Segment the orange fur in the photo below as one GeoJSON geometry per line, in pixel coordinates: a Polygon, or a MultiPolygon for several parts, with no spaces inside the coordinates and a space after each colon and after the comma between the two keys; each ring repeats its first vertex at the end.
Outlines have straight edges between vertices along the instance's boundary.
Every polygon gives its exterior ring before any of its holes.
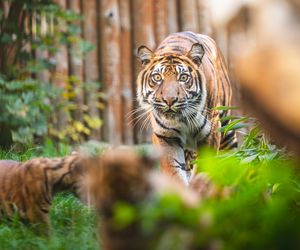
{"type": "MultiPolygon", "coordinates": [[[[192,172],[191,165],[186,155],[191,155],[204,143],[217,149],[228,148],[236,145],[234,132],[227,137],[220,132],[221,123],[220,119],[228,115],[228,111],[221,111],[213,109],[218,106],[231,106],[231,86],[226,66],[220,50],[212,39],[207,36],[190,32],[182,32],[172,34],[162,41],[154,53],[145,46],[141,46],[138,51],[138,55],[145,68],[138,74],[137,85],[137,94],[139,102],[151,122],[153,133],[152,139],[154,144],[165,152],[161,160],[161,167],[163,171],[179,179],[188,184],[191,180],[192,172]]],[[[227,121],[222,125],[227,125],[227,121]]]]}
{"type": "Polygon", "coordinates": [[[21,219],[25,222],[36,223],[40,223],[42,227],[47,228],[49,223],[48,215],[52,199],[55,194],[60,191],[71,191],[79,195],[80,191],[83,168],[85,165],[83,157],[77,154],[61,158],[35,158],[22,163],[13,161],[3,160],[0,161],[0,187],[1,191],[0,196],[0,217],[11,217],[14,213],[18,213],[21,219]]]}

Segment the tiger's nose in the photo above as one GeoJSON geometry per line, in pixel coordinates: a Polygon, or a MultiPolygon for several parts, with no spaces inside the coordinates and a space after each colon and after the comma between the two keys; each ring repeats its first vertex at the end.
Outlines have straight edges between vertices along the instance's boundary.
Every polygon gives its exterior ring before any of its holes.
{"type": "Polygon", "coordinates": [[[179,99],[176,97],[168,97],[166,98],[162,98],[163,101],[170,107],[179,99]]]}

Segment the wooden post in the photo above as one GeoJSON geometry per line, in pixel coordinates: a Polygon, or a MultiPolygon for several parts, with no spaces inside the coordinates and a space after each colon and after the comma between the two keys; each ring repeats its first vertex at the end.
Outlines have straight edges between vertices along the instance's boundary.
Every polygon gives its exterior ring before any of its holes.
{"type": "MultiPolygon", "coordinates": [[[[141,45],[145,45],[154,50],[156,46],[155,40],[154,23],[154,0],[133,0],[132,8],[131,12],[133,16],[133,41],[134,65],[134,81],[136,82],[137,75],[141,69],[140,62],[137,60],[136,55],[137,48],[141,45]]],[[[141,142],[150,141],[150,132],[144,130],[140,132],[140,128],[136,126],[135,129],[136,142],[141,143],[141,142]]]]}
{"type": "Polygon", "coordinates": [[[179,11],[180,19],[180,30],[182,31],[186,31],[199,32],[198,16],[197,11],[198,11],[197,6],[197,0],[179,0],[179,5],[180,13],[179,11]]]}
{"type": "MultiPolygon", "coordinates": [[[[69,69],[68,60],[68,56],[67,49],[64,45],[59,45],[58,47],[58,51],[54,56],[56,64],[56,66],[53,74],[52,75],[52,82],[58,87],[65,90],[68,79],[68,67],[69,69]]],[[[57,121],[54,121],[57,129],[64,129],[67,123],[67,117],[64,111],[60,111],[57,115],[57,121]]],[[[59,4],[62,8],[66,9],[66,0],[55,0],[56,3],[59,4]]],[[[57,101],[61,101],[62,96],[61,98],[60,96],[57,101]]],[[[60,23],[59,25],[65,25],[64,23],[60,23]]]]}
{"type": "MultiPolygon", "coordinates": [[[[71,76],[71,82],[75,96],[74,101],[76,102],[77,108],[74,112],[74,118],[79,121],[83,121],[84,98],[83,91],[83,89],[80,89],[80,85],[83,81],[82,55],[81,51],[80,50],[76,44],[72,44],[70,49],[68,50],[69,68],[69,76],[71,76]]],[[[68,8],[77,14],[81,14],[81,11],[80,0],[68,0],[68,8]]],[[[72,24],[75,25],[81,26],[81,21],[76,21],[72,24]]],[[[82,34],[78,34],[79,36],[82,34]]]]}
{"type": "Polygon", "coordinates": [[[107,97],[107,102],[104,115],[104,139],[108,140],[110,143],[117,144],[121,143],[122,137],[122,113],[121,92],[121,88],[120,84],[121,80],[120,75],[120,29],[119,8],[117,0],[100,0],[100,18],[101,26],[100,30],[102,31],[101,35],[101,58],[100,56],[103,74],[103,82],[107,97]]]}
{"type": "MultiPolygon", "coordinates": [[[[168,32],[168,18],[167,20],[168,14],[168,7],[167,0],[155,0],[154,3],[155,19],[154,17],[155,23],[155,32],[156,44],[158,44],[167,36],[168,32]]],[[[172,0],[170,1],[173,2],[172,0]]]]}
{"type": "MultiPolygon", "coordinates": [[[[99,30],[97,19],[97,0],[92,0],[86,1],[82,0],[82,15],[84,16],[83,25],[83,38],[87,41],[94,45],[99,45],[98,44],[98,28],[99,30]]],[[[86,83],[93,82],[99,82],[99,73],[98,52],[99,48],[97,47],[91,51],[84,57],[84,80],[86,83]]],[[[87,112],[90,117],[100,117],[99,111],[95,104],[98,100],[97,99],[97,94],[99,90],[97,87],[97,89],[85,90],[85,103],[87,106],[87,112]]],[[[100,135],[101,129],[94,129],[91,134],[89,138],[92,139],[101,139],[100,135]]]]}
{"type": "Polygon", "coordinates": [[[174,33],[179,31],[179,25],[178,8],[178,1],[176,0],[167,0],[167,17],[168,33],[174,33]]]}
{"type": "Polygon", "coordinates": [[[206,0],[197,0],[197,4],[198,20],[198,24],[199,28],[198,32],[202,34],[209,35],[213,34],[212,33],[212,29],[210,21],[210,17],[208,7],[208,1],[206,0]]]}
{"type": "Polygon", "coordinates": [[[133,99],[135,95],[133,92],[133,87],[132,64],[132,40],[131,35],[132,27],[131,29],[130,10],[130,0],[119,0],[120,12],[120,16],[121,32],[120,36],[121,58],[121,80],[120,84],[122,84],[122,94],[123,108],[122,112],[123,116],[122,118],[123,142],[126,144],[133,144],[133,125],[128,118],[129,114],[133,108],[133,99]]]}

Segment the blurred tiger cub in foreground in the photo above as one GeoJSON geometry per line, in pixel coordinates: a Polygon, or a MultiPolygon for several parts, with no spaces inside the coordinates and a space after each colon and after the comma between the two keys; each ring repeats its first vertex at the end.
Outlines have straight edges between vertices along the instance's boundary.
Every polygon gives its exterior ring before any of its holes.
{"type": "MultiPolygon", "coordinates": [[[[177,195],[187,206],[196,206],[199,201],[199,195],[181,183],[176,181],[169,176],[161,173],[156,168],[157,162],[155,156],[140,155],[134,149],[116,148],[104,152],[101,156],[90,161],[89,169],[85,181],[90,198],[95,207],[99,216],[99,237],[103,249],[110,250],[121,250],[126,249],[130,250],[153,249],[154,238],[159,237],[161,235],[147,234],[141,230],[140,221],[135,221],[124,227],[117,227],[114,220],[115,211],[116,205],[122,203],[129,204],[137,209],[143,204],[152,202],[153,197],[158,196],[165,193],[177,195]]],[[[164,230],[171,222],[161,222],[164,230]]]]}
{"type": "Polygon", "coordinates": [[[71,191],[77,196],[81,196],[81,183],[85,165],[85,158],[76,153],[62,158],[35,158],[22,163],[14,161],[4,160],[0,160],[0,217],[11,217],[14,213],[18,213],[22,221],[32,223],[39,223],[41,230],[47,230],[49,222],[48,214],[53,196],[58,192],[63,191],[71,191]]]}
{"type": "Polygon", "coordinates": [[[192,32],[173,33],[163,40],[154,52],[145,46],[138,47],[138,56],[144,68],[139,74],[137,80],[137,96],[140,104],[151,123],[153,131],[152,139],[154,144],[163,149],[165,153],[161,160],[162,171],[176,177],[187,184],[191,182],[192,170],[191,160],[195,157],[194,152],[203,144],[207,144],[217,149],[231,148],[236,146],[236,139],[233,131],[226,134],[220,133],[219,128],[228,124],[228,120],[221,123],[220,119],[228,115],[228,110],[220,111],[212,108],[220,106],[231,106],[231,84],[221,51],[210,37],[192,32]]]}

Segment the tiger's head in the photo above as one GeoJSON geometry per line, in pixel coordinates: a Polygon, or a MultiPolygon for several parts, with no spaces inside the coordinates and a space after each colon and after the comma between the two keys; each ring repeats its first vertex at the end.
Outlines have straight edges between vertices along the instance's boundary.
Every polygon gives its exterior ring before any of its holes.
{"type": "Polygon", "coordinates": [[[165,117],[172,119],[177,116],[186,117],[193,113],[201,111],[203,109],[206,97],[206,91],[204,87],[205,83],[204,75],[200,68],[204,54],[204,47],[199,43],[195,43],[185,55],[170,53],[161,55],[153,52],[145,46],[140,46],[138,50],[138,56],[144,68],[139,74],[137,82],[137,96],[141,107],[147,111],[156,113],[165,117]]]}

